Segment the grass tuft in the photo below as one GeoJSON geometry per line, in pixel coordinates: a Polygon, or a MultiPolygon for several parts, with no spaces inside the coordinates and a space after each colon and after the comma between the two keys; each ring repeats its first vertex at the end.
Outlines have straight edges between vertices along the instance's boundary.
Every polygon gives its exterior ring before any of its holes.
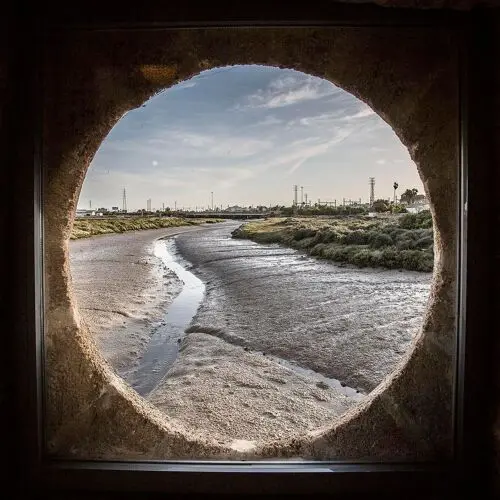
{"type": "Polygon", "coordinates": [[[382,267],[390,269],[403,269],[424,272],[432,272],[434,263],[432,218],[429,210],[416,214],[407,214],[386,218],[375,219],[361,216],[320,218],[273,218],[262,221],[253,221],[244,224],[231,233],[234,238],[245,238],[261,243],[275,243],[302,250],[318,258],[347,263],[362,267],[382,267]]]}

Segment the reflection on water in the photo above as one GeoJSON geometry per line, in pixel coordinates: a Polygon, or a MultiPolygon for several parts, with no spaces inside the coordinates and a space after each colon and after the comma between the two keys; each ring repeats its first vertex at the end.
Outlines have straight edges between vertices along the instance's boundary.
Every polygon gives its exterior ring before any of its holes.
{"type": "Polygon", "coordinates": [[[165,320],[154,333],[148,345],[147,350],[141,358],[140,365],[129,381],[136,391],[143,395],[150,392],[167,372],[177,357],[180,341],[185,330],[191,321],[203,299],[205,291],[205,286],[201,280],[181,265],[181,258],[175,253],[175,243],[173,239],[159,240],[155,243],[154,255],[159,257],[167,268],[174,272],[183,283],[183,289],[167,309],[165,320]]]}
{"type": "Polygon", "coordinates": [[[178,355],[179,343],[186,329],[214,335],[228,342],[271,357],[297,371],[325,376],[324,382],[333,387],[344,388],[343,392],[361,395],[371,391],[393,370],[406,351],[420,327],[429,293],[431,273],[352,267],[315,259],[292,249],[231,238],[231,233],[240,223],[229,222],[207,230],[182,234],[170,240],[156,242],[155,253],[184,283],[183,290],[168,308],[165,322],[155,332],[137,370],[129,381],[140,394],[148,394],[169,370],[178,355]]]}
{"type": "Polygon", "coordinates": [[[431,273],[353,267],[312,258],[296,250],[272,244],[260,244],[247,240],[231,239],[231,233],[240,223],[229,223],[200,232],[180,234],[176,241],[177,249],[184,258],[192,264],[192,269],[206,284],[206,295],[193,321],[196,330],[214,334],[228,342],[287,360],[303,368],[315,371],[365,393],[369,392],[389,374],[405,353],[415,335],[420,329],[430,289],[431,273]]]}

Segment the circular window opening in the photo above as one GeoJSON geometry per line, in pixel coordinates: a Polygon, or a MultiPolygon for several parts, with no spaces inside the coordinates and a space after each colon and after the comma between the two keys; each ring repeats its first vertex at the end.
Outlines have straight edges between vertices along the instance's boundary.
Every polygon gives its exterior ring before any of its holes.
{"type": "Polygon", "coordinates": [[[115,126],[97,152],[83,184],[69,244],[73,290],[82,317],[105,359],[126,382],[170,419],[196,435],[204,435],[236,451],[250,451],[276,439],[293,439],[332,425],[358,405],[401,364],[421,327],[429,294],[434,263],[432,218],[417,168],[393,130],[367,105],[328,81],[296,71],[263,66],[231,66],[206,71],[163,92],[127,114],[115,126]]]}

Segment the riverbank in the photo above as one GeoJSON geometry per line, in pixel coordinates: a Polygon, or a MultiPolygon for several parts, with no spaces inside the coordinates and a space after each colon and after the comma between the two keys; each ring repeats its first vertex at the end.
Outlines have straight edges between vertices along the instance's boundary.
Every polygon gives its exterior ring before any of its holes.
{"type": "Polygon", "coordinates": [[[326,218],[273,218],[262,221],[247,222],[231,233],[234,238],[248,239],[261,243],[274,243],[304,251],[310,255],[322,259],[351,264],[360,267],[380,267],[388,269],[400,269],[423,272],[432,272],[434,261],[432,220],[429,211],[418,214],[405,214],[396,219],[379,219],[362,216],[358,217],[326,218]]]}
{"type": "MultiPolygon", "coordinates": [[[[205,331],[198,331],[195,325],[183,338],[178,356],[169,372],[146,398],[171,418],[185,426],[193,433],[211,437],[236,449],[251,449],[257,442],[306,433],[325,425],[357,404],[362,395],[343,387],[331,387],[321,375],[304,373],[291,368],[265,352],[233,344],[205,331]]],[[[145,231],[88,238],[70,242],[71,269],[74,292],[80,314],[104,356],[118,374],[127,381],[134,381],[155,330],[162,324],[165,313],[180,295],[182,284],[153,254],[159,238],[187,232],[207,234],[217,226],[199,226],[145,231]]],[[[226,237],[230,241],[230,229],[225,229],[226,237]]]]}
{"type": "MultiPolygon", "coordinates": [[[[70,242],[71,266],[74,292],[80,313],[108,362],[131,386],[140,371],[155,334],[164,319],[175,321],[168,313],[170,306],[180,296],[181,282],[153,255],[158,239],[176,234],[175,249],[184,261],[183,266],[202,280],[206,287],[204,299],[180,343],[178,355],[169,371],[145,397],[174,421],[194,435],[209,436],[236,449],[252,449],[257,443],[282,437],[294,437],[331,424],[339,416],[352,409],[400,363],[420,325],[429,287],[429,274],[333,266],[329,263],[308,258],[294,250],[232,238],[231,233],[240,223],[228,222],[215,225],[154,230],[95,237],[70,242]]],[[[161,353],[151,352],[151,361],[162,360],[161,353]]]]}
{"type": "Polygon", "coordinates": [[[181,342],[178,357],[168,373],[146,398],[185,428],[201,431],[219,441],[236,449],[252,449],[257,443],[278,438],[296,437],[331,424],[345,412],[350,411],[400,363],[420,326],[429,289],[430,274],[332,265],[328,262],[312,259],[290,248],[259,244],[249,240],[230,238],[239,223],[229,223],[224,227],[210,227],[201,232],[183,234],[176,237],[176,250],[189,264],[187,268],[202,280],[206,287],[205,297],[181,342]]]}
{"type": "Polygon", "coordinates": [[[120,376],[126,378],[134,370],[154,331],[164,320],[165,310],[182,289],[182,283],[173,272],[164,267],[160,259],[154,256],[154,243],[159,238],[185,232],[202,230],[204,226],[198,225],[183,227],[174,227],[104,235],[70,241],[69,247],[72,288],[81,318],[88,328],[105,358],[120,376]]]}
{"type": "Polygon", "coordinates": [[[237,222],[223,227],[208,227],[205,232],[180,234],[176,239],[177,250],[192,266],[191,270],[206,284],[206,295],[188,331],[209,334],[233,345],[292,361],[298,365],[337,380],[364,393],[370,392],[391,372],[405,353],[421,324],[429,292],[431,273],[424,273],[334,265],[330,262],[311,258],[296,250],[277,245],[259,244],[247,239],[231,239],[231,232],[239,226],[237,222]]]}
{"type": "Polygon", "coordinates": [[[71,234],[70,239],[73,240],[104,234],[121,233],[131,231],[159,229],[223,222],[223,219],[189,219],[174,217],[103,217],[95,219],[75,219],[71,234]]]}

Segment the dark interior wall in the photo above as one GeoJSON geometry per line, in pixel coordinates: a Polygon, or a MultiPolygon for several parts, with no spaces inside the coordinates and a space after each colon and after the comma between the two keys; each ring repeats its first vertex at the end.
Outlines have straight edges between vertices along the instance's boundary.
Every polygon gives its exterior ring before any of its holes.
{"type": "MultiPolygon", "coordinates": [[[[499,239],[500,215],[500,205],[498,201],[498,194],[500,190],[500,63],[500,13],[497,12],[493,21],[493,43],[494,49],[493,56],[493,84],[492,107],[495,111],[492,115],[491,141],[494,146],[494,164],[495,180],[494,184],[496,192],[492,199],[496,201],[492,207],[494,215],[495,228],[494,235],[495,239],[494,250],[495,273],[494,294],[494,310],[498,311],[500,306],[500,243],[499,239]]],[[[496,493],[500,496],[500,362],[500,337],[498,328],[493,322],[496,347],[494,357],[490,362],[494,368],[493,394],[490,400],[492,404],[495,422],[492,431],[492,437],[494,445],[494,466],[496,493]]]]}

